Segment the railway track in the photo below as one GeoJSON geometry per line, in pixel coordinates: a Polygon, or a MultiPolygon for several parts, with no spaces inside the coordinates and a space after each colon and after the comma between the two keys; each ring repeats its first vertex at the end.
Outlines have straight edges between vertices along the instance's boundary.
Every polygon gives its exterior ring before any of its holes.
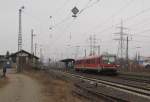
{"type": "MultiPolygon", "coordinates": [[[[123,96],[115,96],[115,94],[109,95],[107,94],[109,93],[105,93],[106,96],[109,97],[127,102],[131,101],[131,99],[135,101],[133,102],[150,102],[150,91],[148,89],[144,89],[139,87],[136,87],[128,85],[117,83],[109,81],[99,79],[95,78],[91,78],[90,76],[79,75],[67,72],[62,72],[62,71],[60,72],[64,74],[65,75],[66,75],[70,78],[82,80],[79,84],[76,84],[76,86],[80,87],[81,89],[81,87],[88,90],[89,92],[93,90],[93,92],[97,93],[97,95],[100,91],[97,92],[98,87],[104,86],[104,88],[111,89],[118,92],[119,93],[126,96],[121,97],[123,96]],[[89,86],[90,86],[93,85],[92,89],[89,88],[89,86]],[[87,84],[80,83],[82,82],[86,83],[87,84]],[[133,97],[131,98],[126,98],[128,97],[133,97]],[[84,86],[87,85],[87,88],[84,86]],[[95,88],[96,86],[96,90],[95,88]]],[[[102,94],[101,92],[100,94],[102,94]]]]}
{"type": "Polygon", "coordinates": [[[91,78],[99,80],[107,81],[123,85],[134,87],[141,89],[147,90],[150,91],[150,85],[149,81],[145,82],[142,82],[145,80],[139,79],[138,80],[133,78],[134,77],[131,78],[127,76],[121,77],[119,76],[121,75],[113,76],[109,76],[96,74],[90,73],[91,74],[87,73],[77,72],[73,71],[69,71],[69,73],[77,75],[82,75],[82,76],[91,78]]]}
{"type": "Polygon", "coordinates": [[[119,74],[118,77],[126,80],[136,81],[150,84],[150,76],[147,76],[137,75],[123,74],[119,74]]]}

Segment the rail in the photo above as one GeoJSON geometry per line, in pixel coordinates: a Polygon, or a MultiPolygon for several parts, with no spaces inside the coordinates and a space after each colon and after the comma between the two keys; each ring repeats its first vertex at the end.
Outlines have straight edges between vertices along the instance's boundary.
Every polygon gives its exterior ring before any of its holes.
{"type": "Polygon", "coordinates": [[[92,78],[85,76],[87,77],[80,75],[74,74],[67,72],[62,72],[61,70],[62,73],[70,77],[82,80],[87,82],[96,84],[97,85],[102,85],[113,89],[118,90],[122,92],[128,93],[133,95],[137,95],[135,96],[140,97],[144,99],[149,100],[148,102],[150,101],[150,96],[149,98],[150,94],[150,91],[145,89],[139,88],[134,87],[118,83],[108,81],[94,78],[92,78]]]}

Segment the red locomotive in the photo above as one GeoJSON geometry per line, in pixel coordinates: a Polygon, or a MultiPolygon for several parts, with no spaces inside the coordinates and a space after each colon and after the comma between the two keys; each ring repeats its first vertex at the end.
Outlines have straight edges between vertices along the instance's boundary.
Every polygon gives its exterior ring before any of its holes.
{"type": "Polygon", "coordinates": [[[93,57],[95,56],[91,57],[85,58],[77,60],[76,59],[74,66],[76,71],[77,70],[94,70],[100,72],[105,71],[116,72],[118,68],[118,65],[116,63],[116,56],[114,55],[101,55],[103,56],[93,57]]]}

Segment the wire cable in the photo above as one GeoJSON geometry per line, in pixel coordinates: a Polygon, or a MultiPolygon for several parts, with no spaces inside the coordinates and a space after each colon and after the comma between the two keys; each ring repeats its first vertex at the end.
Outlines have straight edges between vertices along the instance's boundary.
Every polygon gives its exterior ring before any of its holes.
{"type": "MultiPolygon", "coordinates": [[[[122,7],[118,10],[105,20],[99,25],[96,26],[88,31],[89,32],[91,33],[92,30],[96,30],[97,29],[104,24],[109,23],[108,21],[115,17],[116,16],[120,14],[118,13],[122,13],[123,9],[124,10],[132,4],[135,0],[131,0],[131,1],[125,4],[126,5],[122,7]]],[[[110,28],[110,27],[111,26],[107,27],[110,28]]],[[[118,24],[118,23],[117,22],[117,24],[118,24]]]]}
{"type": "MultiPolygon", "coordinates": [[[[134,19],[136,17],[144,13],[150,11],[150,8],[148,8],[141,11],[132,16],[131,16],[125,19],[125,20],[122,20],[127,22],[127,21],[130,21],[131,19],[134,19]]],[[[107,29],[109,29],[109,28],[113,28],[113,26],[110,26],[100,31],[104,32],[107,31],[107,29]],[[106,29],[106,30],[105,30],[106,29]]],[[[115,25],[119,24],[119,23],[117,23],[115,25]]]]}
{"type": "Polygon", "coordinates": [[[93,0],[89,0],[89,2],[84,6],[85,7],[81,9],[79,13],[80,14],[87,9],[92,7],[96,4],[100,2],[100,0],[97,0],[91,4],[89,3],[93,0]],[[90,4],[90,5],[89,6],[89,4],[90,4]]]}

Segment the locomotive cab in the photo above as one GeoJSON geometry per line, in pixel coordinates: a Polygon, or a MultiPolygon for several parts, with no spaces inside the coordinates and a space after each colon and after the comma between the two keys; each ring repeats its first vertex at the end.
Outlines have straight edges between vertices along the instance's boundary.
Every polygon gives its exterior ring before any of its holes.
{"type": "Polygon", "coordinates": [[[102,58],[102,63],[101,67],[102,65],[102,70],[105,71],[117,71],[116,57],[115,55],[103,55],[102,58]]]}

